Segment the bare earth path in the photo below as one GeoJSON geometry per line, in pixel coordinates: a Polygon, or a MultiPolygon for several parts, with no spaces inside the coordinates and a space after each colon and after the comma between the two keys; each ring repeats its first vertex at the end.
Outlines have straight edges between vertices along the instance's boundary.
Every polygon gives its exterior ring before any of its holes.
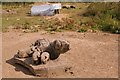
{"type": "Polygon", "coordinates": [[[116,34],[105,34],[101,32],[97,33],[88,33],[90,32],[85,33],[71,32],[70,31],[64,32],[59,32],[55,34],[50,34],[45,32],[47,31],[40,31],[36,33],[23,33],[12,31],[6,33],[2,33],[2,73],[2,77],[5,78],[32,78],[36,77],[32,75],[27,69],[20,66],[21,65],[16,65],[10,60],[14,55],[17,51],[18,49],[22,49],[28,47],[31,43],[40,38],[47,38],[53,40],[57,39],[59,38],[64,39],[69,41],[71,45],[71,50],[69,51],[65,54],[70,61],[71,62],[72,70],[74,74],[74,75],[69,74],[65,76],[66,75],[52,75],[49,77],[53,77],[57,78],[61,77],[64,78],[68,77],[85,78],[114,78],[118,77],[118,35],[116,34]]]}

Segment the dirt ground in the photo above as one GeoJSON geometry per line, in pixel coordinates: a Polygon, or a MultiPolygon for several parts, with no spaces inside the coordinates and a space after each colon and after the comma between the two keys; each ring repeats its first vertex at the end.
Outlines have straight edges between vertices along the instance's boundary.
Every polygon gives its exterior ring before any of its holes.
{"type": "MultiPolygon", "coordinates": [[[[22,66],[15,64],[14,63],[11,59],[16,53],[18,49],[22,49],[27,47],[32,43],[38,39],[41,38],[47,38],[51,40],[54,40],[59,38],[62,39],[66,40],[70,42],[71,50],[69,51],[65,54],[70,62],[71,62],[72,70],[74,75],[68,74],[67,76],[65,75],[51,75],[51,77],[56,78],[117,78],[118,76],[118,35],[116,34],[105,33],[101,32],[93,33],[85,32],[87,33],[81,33],[69,31],[61,32],[57,32],[56,34],[52,34],[48,33],[45,31],[41,31],[33,33],[23,33],[12,31],[8,31],[10,32],[2,33],[2,77],[5,78],[34,78],[36,77],[32,75],[30,71],[25,68],[22,67],[22,66]]],[[[39,78],[38,76],[37,78],[39,78]]]]}

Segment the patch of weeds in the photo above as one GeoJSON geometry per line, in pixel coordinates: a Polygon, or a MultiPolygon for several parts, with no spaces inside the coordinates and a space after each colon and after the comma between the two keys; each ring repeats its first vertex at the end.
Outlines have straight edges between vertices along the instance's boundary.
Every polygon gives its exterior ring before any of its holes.
{"type": "Polygon", "coordinates": [[[45,33],[47,32],[43,33],[40,35],[44,35],[48,33],[45,33]]]}
{"type": "Polygon", "coordinates": [[[19,36],[23,36],[25,34],[19,34],[19,36]]]}
{"type": "Polygon", "coordinates": [[[69,30],[75,30],[75,26],[76,28],[75,24],[76,24],[74,19],[62,18],[63,21],[62,26],[63,26],[62,29],[69,30]]]}
{"type": "Polygon", "coordinates": [[[87,10],[83,15],[84,16],[90,17],[94,19],[96,22],[94,24],[90,24],[92,31],[94,32],[96,31],[93,29],[98,29],[106,32],[107,31],[108,32],[120,34],[120,16],[118,15],[120,12],[120,7],[119,3],[115,3],[113,2],[111,3],[91,3],[91,5],[89,6],[87,10]]]}
{"type": "Polygon", "coordinates": [[[105,35],[105,36],[110,34],[107,33],[102,34],[105,35]]]}
{"type": "Polygon", "coordinates": [[[92,29],[92,32],[95,33],[96,33],[96,31],[93,27],[92,29]]]}
{"type": "Polygon", "coordinates": [[[10,28],[6,27],[2,27],[2,32],[8,32],[8,29],[10,28]]]}
{"type": "Polygon", "coordinates": [[[45,30],[47,31],[51,31],[52,28],[49,27],[45,30]]]}
{"type": "Polygon", "coordinates": [[[62,24],[62,23],[59,19],[55,19],[55,21],[54,25],[56,25],[61,26],[62,24]]]}
{"type": "Polygon", "coordinates": [[[39,31],[39,27],[33,27],[31,30],[31,32],[38,32],[39,31]]]}
{"type": "Polygon", "coordinates": [[[48,28],[53,28],[53,25],[51,24],[49,24],[48,28]]]}
{"type": "Polygon", "coordinates": [[[82,27],[77,31],[80,32],[87,32],[88,29],[84,27],[82,27]]]}
{"type": "Polygon", "coordinates": [[[24,29],[30,29],[30,25],[26,24],[23,24],[21,28],[24,29]]]}
{"type": "Polygon", "coordinates": [[[58,32],[62,32],[64,30],[61,29],[57,29],[58,32]]]}
{"type": "Polygon", "coordinates": [[[50,34],[55,34],[56,32],[55,31],[51,31],[50,34]]]}
{"type": "Polygon", "coordinates": [[[90,27],[96,29],[99,27],[97,25],[93,25],[93,26],[90,27]]]}
{"type": "Polygon", "coordinates": [[[101,22],[100,20],[98,24],[102,26],[98,27],[103,31],[108,31],[112,33],[116,33],[119,34],[120,32],[120,23],[117,21],[113,19],[104,19],[104,21],[101,20],[101,22]]]}
{"type": "Polygon", "coordinates": [[[45,27],[45,30],[48,31],[52,31],[53,27],[54,26],[50,23],[49,25],[48,23],[48,27],[45,27]]]}
{"type": "Polygon", "coordinates": [[[49,30],[51,31],[57,31],[58,27],[54,27],[49,30]]]}
{"type": "Polygon", "coordinates": [[[21,26],[16,26],[14,27],[12,28],[14,29],[21,29],[21,26]]]}

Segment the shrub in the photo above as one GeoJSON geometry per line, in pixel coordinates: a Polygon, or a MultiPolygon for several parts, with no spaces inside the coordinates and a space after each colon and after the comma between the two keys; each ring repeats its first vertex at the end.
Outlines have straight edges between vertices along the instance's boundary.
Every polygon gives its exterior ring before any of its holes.
{"type": "Polygon", "coordinates": [[[32,32],[38,32],[39,31],[39,27],[33,27],[31,31],[32,32]]]}
{"type": "Polygon", "coordinates": [[[13,28],[14,29],[21,29],[21,26],[18,25],[13,28]]]}
{"type": "Polygon", "coordinates": [[[64,31],[61,29],[56,30],[59,32],[60,32],[64,31]]]}
{"type": "Polygon", "coordinates": [[[77,31],[80,32],[86,32],[87,30],[87,28],[83,27],[82,27],[77,31]]]}
{"type": "Polygon", "coordinates": [[[120,15],[119,17],[120,11],[120,7],[119,3],[112,3],[108,2],[110,3],[93,3],[89,6],[87,10],[83,15],[88,17],[92,17],[96,22],[97,23],[91,24],[90,25],[92,28],[93,30],[93,28],[103,30],[101,31],[106,31],[114,33],[120,33],[120,20],[119,22],[120,18],[120,15]]]}
{"type": "Polygon", "coordinates": [[[100,21],[102,20],[98,21],[99,23],[97,24],[102,25],[98,28],[104,31],[108,31],[114,33],[119,33],[120,31],[120,25],[118,21],[111,19],[107,20],[109,19],[105,19],[104,21],[100,21]]]}
{"type": "Polygon", "coordinates": [[[69,30],[75,30],[75,28],[76,28],[74,19],[62,18],[63,21],[62,26],[63,26],[62,29],[69,30]]]}
{"type": "Polygon", "coordinates": [[[92,27],[92,32],[95,33],[97,31],[93,28],[92,27]]]}
{"type": "Polygon", "coordinates": [[[10,28],[6,27],[2,27],[2,32],[8,32],[8,29],[10,28]]]}
{"type": "Polygon", "coordinates": [[[23,24],[22,29],[30,29],[30,25],[26,24],[23,24]]]}
{"type": "Polygon", "coordinates": [[[53,34],[57,33],[54,31],[49,32],[52,34],[53,34]]]}

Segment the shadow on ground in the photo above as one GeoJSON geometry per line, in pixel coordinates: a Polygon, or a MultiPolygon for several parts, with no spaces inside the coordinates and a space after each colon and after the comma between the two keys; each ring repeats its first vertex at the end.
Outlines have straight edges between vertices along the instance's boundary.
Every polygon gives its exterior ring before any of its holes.
{"type": "Polygon", "coordinates": [[[32,75],[30,76],[34,75],[29,71],[29,69],[19,64],[14,63],[14,59],[12,58],[10,59],[5,62],[15,67],[15,71],[21,72],[20,71],[27,75],[32,75]]]}

